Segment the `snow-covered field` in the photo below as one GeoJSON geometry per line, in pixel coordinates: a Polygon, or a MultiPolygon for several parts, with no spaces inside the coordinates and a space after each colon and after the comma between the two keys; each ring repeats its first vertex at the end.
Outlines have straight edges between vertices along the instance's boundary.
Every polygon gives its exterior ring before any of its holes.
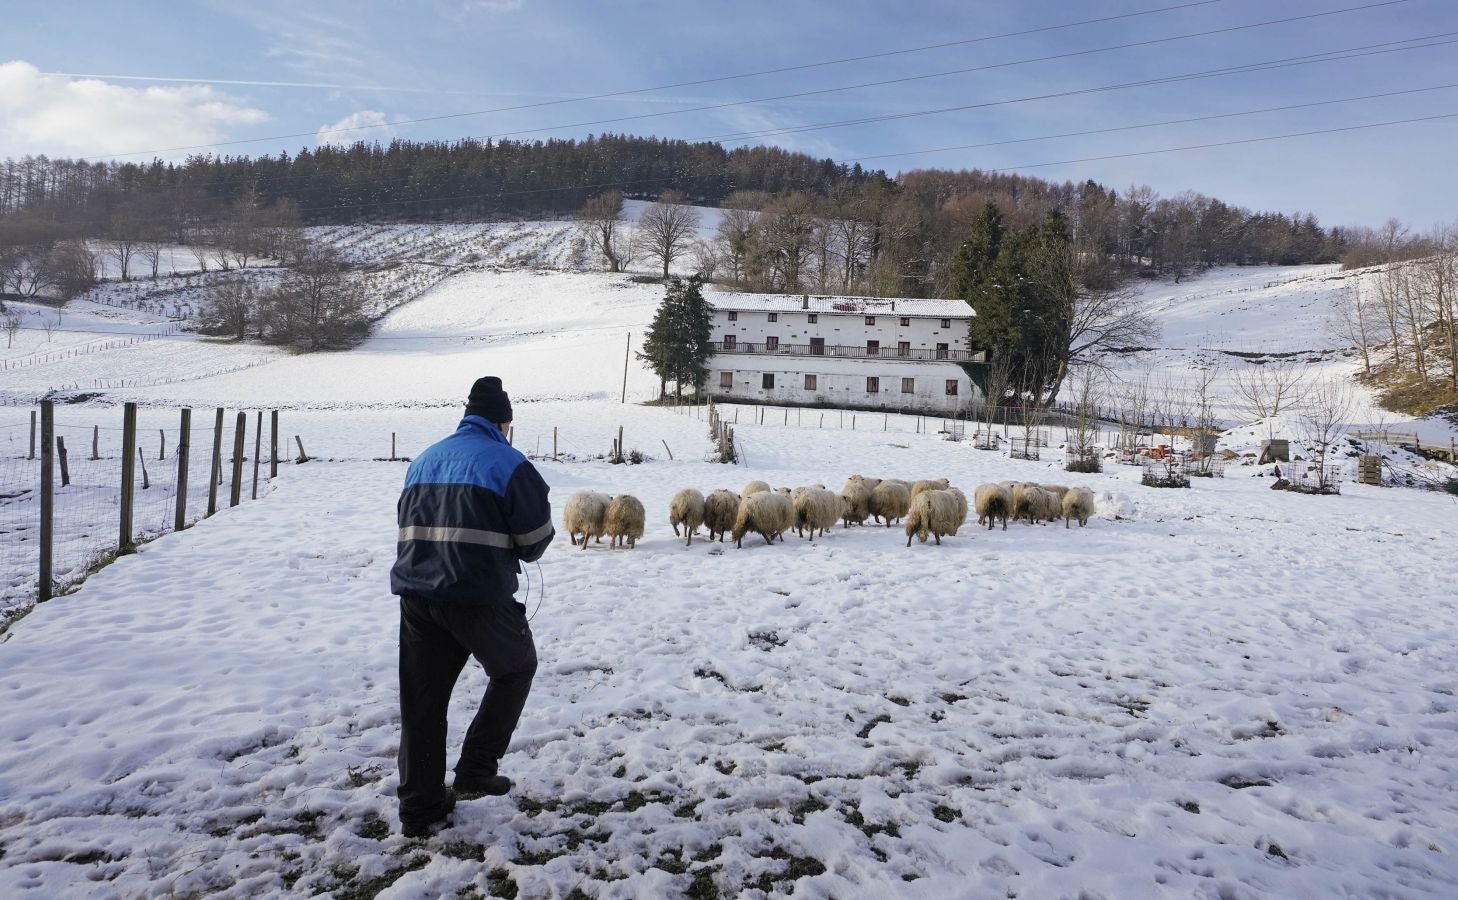
{"type": "MultiPolygon", "coordinates": [[[[262,896],[383,889],[383,897],[750,895],[961,897],[1452,897],[1458,893],[1458,675],[1450,564],[1458,504],[1446,494],[1345,484],[1335,498],[1272,492],[1253,466],[1176,491],[1141,487],[1133,467],[1069,477],[1055,448],[1034,463],[941,440],[912,418],[861,416],[856,430],[792,413],[737,425],[748,466],[709,464],[707,425],[697,414],[619,403],[626,333],[638,340],[662,290],[616,277],[565,272],[469,270],[451,276],[383,319],[370,341],[351,352],[297,356],[168,336],[4,371],[0,391],[17,404],[56,384],[113,378],[116,364],[154,380],[58,412],[70,426],[116,425],[120,400],[144,402],[144,430],[172,420],[177,405],[283,408],[283,433],[302,437],[315,461],[285,468],[264,497],[144,546],[0,634],[0,896],[262,896]],[[633,552],[556,545],[527,573],[541,668],[504,771],[519,782],[512,796],[462,803],[450,828],[428,841],[405,841],[394,823],[397,601],[387,593],[402,463],[383,462],[392,432],[405,456],[452,429],[471,378],[501,373],[517,407],[516,442],[541,459],[556,511],[575,488],[635,493],[650,509],[650,532],[633,552]],[[684,546],[665,522],[668,497],[681,486],[839,484],[854,472],[908,478],[947,476],[963,487],[1009,478],[1086,484],[1105,497],[1088,528],[1016,525],[907,548],[900,529],[840,528],[820,540],[684,546]],[[599,458],[619,429],[650,461],[615,467],[599,458]]],[[[1179,373],[1189,334],[1219,333],[1230,350],[1286,322],[1269,340],[1306,341],[1318,299],[1276,315],[1267,306],[1308,287],[1263,285],[1312,273],[1238,269],[1168,287],[1165,348],[1151,355],[1161,372],[1179,373]]],[[[64,316],[138,332],[167,320],[133,308],[79,305],[64,316]]],[[[485,681],[471,666],[451,711],[458,740],[485,681]]],[[[628,399],[648,397],[657,382],[630,359],[628,399]]],[[[0,437],[24,431],[27,406],[0,407],[0,437]]]]}

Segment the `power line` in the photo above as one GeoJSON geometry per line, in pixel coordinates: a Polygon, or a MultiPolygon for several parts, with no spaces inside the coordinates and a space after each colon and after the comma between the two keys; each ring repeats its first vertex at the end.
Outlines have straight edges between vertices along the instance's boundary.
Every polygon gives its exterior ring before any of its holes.
{"type": "Polygon", "coordinates": [[[1081,89],[1075,89],[994,101],[988,101],[900,113],[887,114],[763,130],[725,133],[687,139],[691,141],[733,141],[922,117],[1052,99],[1057,99],[1150,86],[1280,69],[1325,62],[1330,62],[1416,50],[1458,43],[1453,37],[1457,31],[1330,51],[1201,71],[1081,89]],[[1430,41],[1424,45],[1414,42],[1430,41]]]}
{"type": "MultiPolygon", "coordinates": [[[[1224,0],[1193,0],[1186,3],[1030,29],[829,60],[645,87],[607,92],[555,100],[400,120],[394,122],[355,126],[335,130],[339,132],[350,132],[417,124],[573,103],[618,98],[641,94],[818,68],[1024,36],[1122,20],[1219,3],[1224,0]]],[[[93,156],[112,158],[153,155],[298,138],[314,138],[318,130],[222,142],[118,153],[100,153],[93,156]]],[[[1394,5],[1412,0],[1385,0],[1361,8],[1394,5]]]]}
{"type": "Polygon", "coordinates": [[[1236,32],[1388,6],[1409,0],[1384,0],[1380,2],[1337,10],[1278,19],[1094,48],[936,72],[770,96],[689,107],[681,109],[636,114],[557,125],[507,131],[487,136],[491,138],[508,138],[522,135],[659,118],[795,99],[987,71],[1023,65],[1061,60],[1236,32]]]}
{"type": "MultiPolygon", "coordinates": [[[[634,114],[556,125],[545,125],[533,128],[523,128],[492,135],[497,139],[532,134],[586,127],[590,125],[608,125],[663,118],[673,115],[687,115],[696,112],[710,112],[742,106],[756,105],[779,101],[825,95],[869,88],[882,88],[889,85],[904,85],[908,83],[954,76],[958,74],[968,74],[1039,63],[1045,63],[1096,54],[1109,53],[1141,47],[1148,47],[1216,35],[1228,34],[1276,25],[1289,25],[1289,23],[1324,18],[1409,3],[1411,0],[1380,0],[1375,3],[1368,3],[1322,12],[1276,19],[1268,19],[1263,22],[1251,22],[1244,25],[1234,25],[1181,35],[1171,35],[1139,41],[1134,41],[1083,50],[1069,51],[1065,53],[1042,55],[1038,57],[1028,57],[1003,63],[992,63],[933,72],[860,83],[788,93],[741,100],[691,106],[680,109],[661,109],[655,112],[641,112],[634,114]]],[[[575,101],[551,101],[538,103],[469,112],[454,112],[450,114],[386,123],[343,128],[339,131],[367,130],[365,128],[393,127],[397,125],[416,124],[482,115],[492,112],[503,112],[575,101]]],[[[230,146],[241,143],[256,143],[263,140],[282,140],[288,137],[312,137],[313,133],[248,140],[230,141],[220,144],[204,144],[188,147],[170,147],[164,150],[152,150],[146,153],[169,153],[184,150],[201,149],[208,146],[230,146]]],[[[604,93],[579,99],[603,99],[635,93],[642,93],[653,89],[643,89],[632,92],[604,93]]],[[[113,156],[137,156],[141,153],[121,153],[113,156]]]]}
{"type": "Polygon", "coordinates": [[[1185,118],[1054,134],[1035,137],[1010,139],[929,149],[878,154],[856,157],[856,162],[934,153],[976,149],[1074,137],[1113,133],[1175,125],[1242,117],[1280,111],[1287,111],[1369,100],[1386,98],[1458,88],[1458,83],[1440,85],[1326,100],[1185,118]]]}

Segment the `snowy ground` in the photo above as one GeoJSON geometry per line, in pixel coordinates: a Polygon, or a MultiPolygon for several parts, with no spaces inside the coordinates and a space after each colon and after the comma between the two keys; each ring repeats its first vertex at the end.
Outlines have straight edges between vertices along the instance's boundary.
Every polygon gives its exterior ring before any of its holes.
{"type": "MultiPolygon", "coordinates": [[[[1455,502],[1439,495],[1348,486],[1339,498],[1265,491],[1267,480],[1230,476],[1180,492],[1139,488],[1132,468],[1080,479],[1115,498],[1086,529],[1017,525],[907,549],[899,530],[840,529],[818,542],[683,547],[662,519],[674,488],[839,481],[854,471],[911,477],[945,475],[963,486],[1001,477],[1068,481],[1047,464],[1010,460],[918,434],[740,425],[753,466],[730,469],[695,459],[707,444],[703,422],[670,412],[589,402],[535,404],[518,417],[604,434],[621,422],[646,443],[667,440],[678,458],[616,468],[603,462],[541,463],[557,508],[579,486],[636,493],[651,509],[650,535],[632,552],[554,547],[531,577],[542,670],[505,768],[520,784],[512,797],[463,803],[450,830],[421,843],[394,832],[395,602],[386,589],[400,463],[320,462],[289,469],[271,496],[144,547],[15,625],[0,648],[7,710],[0,747],[0,891],[9,896],[312,892],[396,876],[388,897],[438,896],[515,884],[523,897],[665,895],[707,880],[721,891],[838,896],[1196,897],[1451,896],[1458,890],[1458,802],[1452,792],[1458,682],[1449,576],[1434,561],[1454,536],[1455,502]]],[[[458,738],[484,680],[471,669],[452,710],[458,738]]],[[[453,410],[410,413],[421,435],[450,428],[453,410]]],[[[323,433],[346,433],[351,414],[319,412],[323,433]]]]}
{"type": "MultiPolygon", "coordinates": [[[[941,440],[911,417],[814,417],[773,411],[757,426],[746,409],[737,430],[748,466],[707,464],[707,422],[686,413],[619,404],[626,332],[639,336],[662,290],[617,277],[566,272],[469,271],[453,275],[383,319],[369,343],[349,353],[294,356],[173,336],[95,349],[76,336],[73,355],[4,371],[0,393],[20,404],[54,384],[113,378],[117,365],[151,380],[57,412],[66,427],[116,426],[122,399],[143,402],[144,434],[174,422],[176,407],[211,407],[282,407],[284,435],[300,434],[316,461],[286,468],[261,499],[144,546],[0,634],[0,896],[265,896],[384,888],[383,896],[658,896],[676,894],[963,897],[1450,897],[1458,894],[1458,698],[1450,566],[1458,502],[1445,494],[1344,484],[1335,498],[1272,492],[1253,466],[1176,491],[1141,487],[1133,467],[1068,477],[1054,448],[1034,463],[941,440]],[[554,433],[562,459],[540,461],[557,512],[575,488],[635,493],[650,509],[650,532],[633,552],[555,545],[527,575],[542,666],[505,770],[519,782],[512,796],[461,804],[451,828],[426,842],[405,841],[394,824],[396,611],[387,583],[402,463],[385,463],[391,432],[407,457],[452,428],[471,378],[501,373],[517,405],[516,446],[549,457],[554,433]],[[899,529],[843,528],[813,543],[683,546],[666,525],[667,498],[680,486],[839,484],[852,472],[908,478],[947,476],[962,487],[1011,478],[1086,484],[1107,497],[1087,529],[1017,525],[908,548],[899,529]],[[600,458],[619,428],[651,461],[612,467],[600,458]]],[[[1238,270],[1179,285],[1166,336],[1210,331],[1201,321],[1256,321],[1246,295],[1296,293],[1270,270],[1238,270]],[[1200,292],[1229,295],[1202,310],[1200,292]]],[[[168,322],[146,310],[82,303],[64,313],[113,332],[101,344],[168,322]]],[[[485,681],[470,667],[451,713],[457,740],[485,681]]],[[[14,456],[29,405],[0,406],[0,445],[14,456]]],[[[1168,337],[1152,360],[1177,374],[1186,342],[1168,337]]],[[[656,382],[630,360],[628,399],[646,398],[656,382]]]]}

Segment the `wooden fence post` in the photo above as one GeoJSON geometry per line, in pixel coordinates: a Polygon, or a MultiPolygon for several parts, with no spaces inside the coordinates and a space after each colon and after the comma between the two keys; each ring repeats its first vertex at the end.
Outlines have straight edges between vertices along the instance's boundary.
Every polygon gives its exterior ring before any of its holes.
{"type": "Polygon", "coordinates": [[[270,420],[271,433],[270,438],[270,472],[269,476],[270,480],[277,477],[278,459],[278,410],[272,410],[270,420]]]}
{"type": "Polygon", "coordinates": [[[261,462],[261,439],[263,419],[261,409],[256,412],[255,444],[252,489],[251,499],[257,500],[258,495],[258,485],[261,462]]]}
{"type": "Polygon", "coordinates": [[[165,461],[165,429],[159,429],[159,437],[160,441],[159,446],[159,461],[165,461]]]}
{"type": "Polygon", "coordinates": [[[295,438],[299,453],[296,463],[305,463],[309,461],[309,458],[306,453],[303,445],[300,436],[296,435],[295,438]]]}
{"type": "Polygon", "coordinates": [[[144,454],[141,448],[137,447],[137,456],[141,466],[142,478],[142,486],[143,490],[148,490],[150,486],[149,476],[146,468],[144,454]]]}
{"type": "Polygon", "coordinates": [[[93,435],[91,455],[91,461],[99,460],[99,425],[93,425],[93,435]]]}
{"type": "Polygon", "coordinates": [[[241,502],[241,483],[244,452],[244,445],[246,438],[246,412],[240,410],[236,415],[234,434],[229,503],[229,507],[235,507],[241,502]]]}
{"type": "Polygon", "coordinates": [[[133,513],[136,446],[136,418],[137,408],[135,403],[125,403],[124,408],[119,537],[118,550],[123,553],[130,552],[133,546],[133,513]]]}
{"type": "Polygon", "coordinates": [[[391,432],[391,447],[389,461],[396,461],[396,432],[391,432]]]}
{"type": "MultiPolygon", "coordinates": [[[[30,427],[29,450],[28,459],[34,460],[36,456],[37,422],[37,414],[35,410],[30,410],[30,427]]],[[[43,401],[44,404],[50,401],[43,401]]]]}
{"type": "Polygon", "coordinates": [[[181,412],[179,431],[179,441],[176,452],[177,465],[175,514],[174,519],[174,531],[184,530],[186,519],[188,470],[190,448],[191,408],[183,408],[181,412]]]}
{"type": "MultiPolygon", "coordinates": [[[[38,585],[38,602],[44,602],[52,598],[53,586],[52,576],[54,532],[54,469],[52,447],[54,436],[54,413],[52,401],[42,401],[40,412],[41,452],[40,515],[39,529],[40,533],[38,585]]],[[[35,440],[35,413],[32,411],[32,427],[31,458],[34,458],[35,440]]]]}
{"type": "Polygon", "coordinates": [[[210,471],[207,514],[208,518],[216,512],[217,504],[218,487],[221,483],[222,476],[221,461],[221,451],[223,438],[224,418],[224,408],[217,408],[216,413],[211,466],[210,471]]]}
{"type": "Polygon", "coordinates": [[[64,443],[64,438],[57,435],[56,440],[57,447],[56,454],[60,469],[61,475],[61,486],[66,487],[70,484],[67,452],[64,443]]]}
{"type": "Polygon", "coordinates": [[[554,425],[553,434],[553,456],[554,462],[558,457],[558,428],[554,425]]]}

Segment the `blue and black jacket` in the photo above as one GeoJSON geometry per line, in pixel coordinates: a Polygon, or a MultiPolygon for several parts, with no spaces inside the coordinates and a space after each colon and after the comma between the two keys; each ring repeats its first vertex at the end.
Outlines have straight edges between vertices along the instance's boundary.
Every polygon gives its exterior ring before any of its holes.
{"type": "Polygon", "coordinates": [[[390,575],[392,592],[440,602],[483,605],[511,600],[518,587],[519,563],[538,560],[555,535],[545,481],[523,455],[510,446],[497,427],[480,416],[468,415],[461,421],[455,433],[425,449],[410,465],[398,504],[398,556],[390,575]]]}

